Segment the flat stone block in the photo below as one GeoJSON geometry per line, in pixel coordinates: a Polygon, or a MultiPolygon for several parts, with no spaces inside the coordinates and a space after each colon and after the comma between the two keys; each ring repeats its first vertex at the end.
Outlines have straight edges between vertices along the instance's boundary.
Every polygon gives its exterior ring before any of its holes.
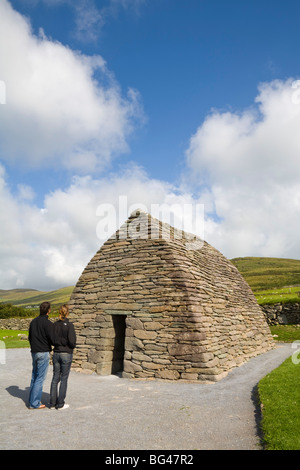
{"type": "Polygon", "coordinates": [[[134,330],[134,336],[139,339],[154,339],[157,337],[157,333],[153,331],[138,330],[134,330]]]}
{"type": "Polygon", "coordinates": [[[163,365],[162,364],[158,364],[153,362],[142,362],[142,367],[146,369],[162,369],[163,367],[163,365]]]}
{"type": "Polygon", "coordinates": [[[188,380],[193,380],[193,381],[198,379],[198,373],[190,373],[184,372],[182,373],[181,374],[181,379],[188,380]]]}
{"type": "Polygon", "coordinates": [[[112,361],[113,357],[113,351],[90,351],[88,354],[88,361],[96,364],[102,362],[107,362],[112,361]]]}
{"type": "Polygon", "coordinates": [[[180,376],[179,372],[176,370],[160,370],[155,373],[155,377],[163,379],[172,380],[178,380],[180,376]]]}
{"type": "Polygon", "coordinates": [[[178,356],[191,355],[192,358],[194,354],[196,354],[194,355],[204,352],[206,348],[202,346],[195,346],[192,344],[170,344],[168,347],[169,354],[174,356],[178,356]]]}
{"type": "Polygon", "coordinates": [[[141,340],[137,338],[133,337],[126,337],[125,340],[125,350],[131,351],[135,351],[138,350],[142,351],[144,350],[144,346],[141,340]]]}
{"type": "Polygon", "coordinates": [[[100,331],[100,335],[98,335],[102,338],[114,338],[115,336],[115,332],[114,328],[101,328],[100,331]]]}
{"type": "Polygon", "coordinates": [[[130,361],[126,360],[124,360],[123,367],[124,372],[128,373],[132,373],[139,372],[143,370],[141,366],[130,361]]]}
{"type": "Polygon", "coordinates": [[[112,369],[112,362],[101,362],[96,365],[96,373],[100,375],[111,375],[112,369]]]}

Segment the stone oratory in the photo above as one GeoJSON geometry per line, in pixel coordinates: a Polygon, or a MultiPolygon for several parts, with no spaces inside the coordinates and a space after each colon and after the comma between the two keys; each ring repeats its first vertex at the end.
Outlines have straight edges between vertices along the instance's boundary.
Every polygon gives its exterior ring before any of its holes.
{"type": "Polygon", "coordinates": [[[217,381],[225,377],[230,370],[251,358],[275,347],[268,325],[252,291],[237,269],[217,250],[199,238],[174,228],[141,211],[135,211],[115,234],[107,240],[87,265],[79,279],[70,299],[71,320],[75,323],[78,344],[74,353],[73,366],[88,373],[96,372],[101,375],[121,373],[126,378],[150,378],[206,382],[217,381]]]}

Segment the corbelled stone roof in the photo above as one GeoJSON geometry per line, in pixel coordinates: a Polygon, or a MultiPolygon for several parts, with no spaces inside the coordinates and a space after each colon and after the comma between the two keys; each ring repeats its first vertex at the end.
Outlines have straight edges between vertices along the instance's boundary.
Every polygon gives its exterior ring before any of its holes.
{"type": "Polygon", "coordinates": [[[123,370],[123,376],[133,378],[150,377],[174,380],[178,379],[208,381],[220,380],[234,367],[273,347],[273,340],[264,316],[249,286],[233,264],[214,248],[199,238],[176,229],[142,212],[137,212],[130,217],[117,233],[107,240],[85,268],[72,294],[70,305],[79,343],[74,358],[75,365],[84,370],[106,375],[118,370],[123,370]]]}

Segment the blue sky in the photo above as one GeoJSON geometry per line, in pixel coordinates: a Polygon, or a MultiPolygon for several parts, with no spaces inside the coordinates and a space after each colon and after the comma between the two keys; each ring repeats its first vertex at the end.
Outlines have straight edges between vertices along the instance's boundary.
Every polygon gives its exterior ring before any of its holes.
{"type": "MultiPolygon", "coordinates": [[[[190,137],[212,108],[240,110],[252,105],[260,82],[280,78],[284,79],[298,74],[299,67],[295,55],[299,41],[299,22],[300,3],[294,0],[285,2],[279,1],[260,1],[222,1],[189,0],[185,2],[178,0],[158,0],[129,2],[126,8],[121,5],[109,14],[103,25],[96,24],[91,38],[76,33],[75,10],[62,1],[55,7],[46,3],[17,0],[11,2],[17,10],[29,16],[36,34],[42,26],[46,35],[88,55],[101,54],[125,94],[128,88],[135,88],[141,95],[146,121],[130,139],[130,153],[115,160],[114,165],[129,160],[138,161],[154,178],[172,179],[180,178],[182,159],[190,137]]],[[[99,11],[109,5],[108,1],[96,1],[99,11]]]]}
{"type": "Polygon", "coordinates": [[[205,204],[205,238],[228,257],[245,256],[268,256],[300,258],[300,250],[296,234],[299,227],[300,190],[297,175],[300,145],[299,138],[300,112],[298,100],[300,4],[295,0],[280,1],[196,0],[80,0],[0,0],[0,79],[6,86],[6,103],[0,106],[0,156],[2,191],[2,226],[6,228],[2,237],[0,284],[1,288],[30,287],[48,289],[75,283],[81,271],[101,243],[95,229],[97,224],[96,209],[102,202],[117,205],[119,196],[126,195],[130,204],[140,203],[150,207],[152,203],[205,204]]]}

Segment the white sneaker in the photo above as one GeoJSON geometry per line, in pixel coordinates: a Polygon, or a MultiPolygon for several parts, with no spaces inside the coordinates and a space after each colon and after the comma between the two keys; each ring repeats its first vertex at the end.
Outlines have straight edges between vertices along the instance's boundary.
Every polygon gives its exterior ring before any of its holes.
{"type": "Polygon", "coordinates": [[[69,408],[69,405],[68,404],[64,404],[64,406],[60,408],[57,409],[60,410],[61,410],[69,408]]]}

